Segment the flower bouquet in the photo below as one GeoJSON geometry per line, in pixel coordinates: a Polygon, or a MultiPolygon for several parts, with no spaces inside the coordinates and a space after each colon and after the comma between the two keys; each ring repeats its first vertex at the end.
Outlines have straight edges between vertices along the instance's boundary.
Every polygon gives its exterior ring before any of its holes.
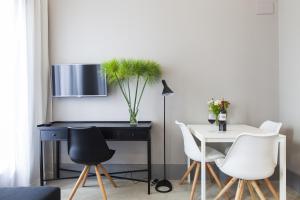
{"type": "Polygon", "coordinates": [[[208,108],[210,113],[212,113],[215,117],[215,123],[218,124],[218,116],[223,106],[224,106],[224,110],[225,108],[226,112],[230,104],[229,101],[227,101],[223,99],[214,100],[213,97],[212,99],[208,101],[208,108]]]}

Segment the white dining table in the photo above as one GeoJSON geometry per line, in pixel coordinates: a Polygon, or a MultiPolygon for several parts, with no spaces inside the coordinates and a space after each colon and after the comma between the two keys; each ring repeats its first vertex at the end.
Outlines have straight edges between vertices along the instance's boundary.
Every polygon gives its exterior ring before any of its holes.
{"type": "MultiPolygon", "coordinates": [[[[240,134],[245,133],[262,134],[267,132],[261,129],[255,127],[242,124],[233,124],[227,125],[227,132],[219,132],[218,127],[214,125],[200,124],[190,124],[188,126],[192,133],[201,143],[201,152],[202,156],[201,169],[201,199],[206,200],[206,175],[205,158],[206,146],[207,143],[233,143],[237,138],[240,134]]],[[[286,200],[286,136],[281,134],[278,135],[279,151],[279,194],[280,200],[286,200]]],[[[189,160],[188,163],[189,166],[189,160]]]]}

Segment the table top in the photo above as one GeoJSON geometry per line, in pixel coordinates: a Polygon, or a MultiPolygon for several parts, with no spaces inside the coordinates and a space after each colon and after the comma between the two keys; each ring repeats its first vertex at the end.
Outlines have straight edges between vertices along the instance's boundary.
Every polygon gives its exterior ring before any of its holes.
{"type": "MultiPolygon", "coordinates": [[[[251,126],[243,124],[228,124],[227,127],[227,131],[225,132],[220,132],[218,128],[219,127],[215,125],[203,124],[190,124],[188,125],[187,125],[195,137],[201,140],[205,139],[208,142],[233,142],[239,135],[243,133],[259,134],[270,133],[268,132],[263,130],[256,127],[251,126]]],[[[284,136],[280,134],[281,137],[285,137],[284,136]]]]}
{"type": "Polygon", "coordinates": [[[151,121],[139,121],[137,125],[135,126],[129,125],[131,124],[127,121],[55,121],[49,123],[37,125],[40,129],[55,128],[62,128],[67,127],[71,128],[78,127],[89,127],[94,126],[104,128],[135,128],[133,129],[140,128],[151,128],[152,124],[151,121]]]}

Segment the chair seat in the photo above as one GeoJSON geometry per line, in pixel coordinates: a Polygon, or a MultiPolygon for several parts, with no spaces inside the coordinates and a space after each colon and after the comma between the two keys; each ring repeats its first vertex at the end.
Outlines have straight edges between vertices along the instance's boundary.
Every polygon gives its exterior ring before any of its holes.
{"type": "MultiPolygon", "coordinates": [[[[217,159],[226,157],[225,156],[225,155],[217,150],[211,147],[207,146],[206,149],[206,162],[213,162],[217,159]]],[[[200,155],[200,159],[194,161],[202,162],[200,161],[202,160],[201,157],[200,155]]],[[[201,148],[200,145],[199,148],[201,148]]]]}
{"type": "Polygon", "coordinates": [[[256,167],[252,169],[252,170],[257,173],[245,173],[243,169],[244,169],[245,165],[244,167],[241,163],[236,163],[234,167],[230,168],[227,167],[227,168],[223,166],[225,159],[226,158],[219,158],[215,160],[215,162],[216,164],[221,171],[227,175],[240,179],[247,180],[258,180],[268,178],[274,174],[274,168],[271,167],[263,169],[264,170],[260,169],[259,165],[256,165],[256,167]]]}

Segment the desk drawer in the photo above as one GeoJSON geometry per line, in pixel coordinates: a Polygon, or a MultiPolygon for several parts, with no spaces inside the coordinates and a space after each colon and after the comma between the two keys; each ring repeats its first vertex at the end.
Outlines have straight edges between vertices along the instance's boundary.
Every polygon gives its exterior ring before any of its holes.
{"type": "Polygon", "coordinates": [[[108,130],[103,130],[102,132],[106,140],[114,140],[119,141],[117,140],[124,141],[145,141],[149,140],[149,132],[146,130],[132,130],[128,129],[130,130],[116,130],[112,131],[108,130]]]}
{"type": "Polygon", "coordinates": [[[120,130],[117,132],[118,138],[118,139],[123,140],[135,141],[136,140],[147,140],[148,138],[148,133],[147,131],[139,130],[120,130]]]}
{"type": "Polygon", "coordinates": [[[53,140],[51,141],[60,140],[67,140],[68,135],[66,134],[68,134],[67,129],[65,130],[43,130],[40,132],[41,140],[53,140]]]}

